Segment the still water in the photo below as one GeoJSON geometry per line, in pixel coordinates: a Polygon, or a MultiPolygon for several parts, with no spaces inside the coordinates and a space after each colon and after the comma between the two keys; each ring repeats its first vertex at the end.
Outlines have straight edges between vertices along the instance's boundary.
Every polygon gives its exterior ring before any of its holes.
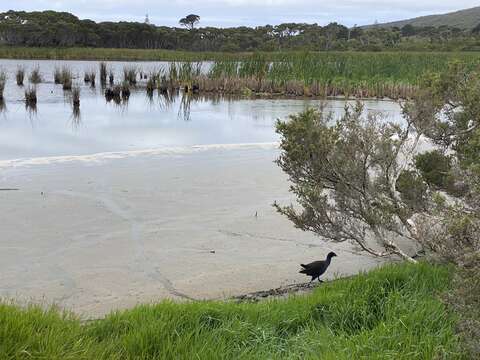
{"type": "MultiPolygon", "coordinates": [[[[118,104],[106,101],[97,76],[97,86],[93,88],[83,82],[83,72],[98,68],[98,62],[82,61],[46,61],[0,60],[0,68],[6,72],[8,77],[5,92],[5,106],[0,113],[0,160],[34,157],[93,154],[101,152],[122,151],[193,145],[258,143],[278,141],[278,137],[274,129],[275,121],[310,107],[318,107],[322,101],[311,99],[257,99],[195,96],[190,98],[181,93],[170,99],[156,93],[150,99],[139,82],[139,89],[134,89],[128,101],[118,104]],[[54,68],[68,65],[75,75],[75,83],[81,86],[80,115],[75,117],[68,95],[63,92],[62,86],[53,84],[54,68]],[[15,72],[19,65],[25,67],[27,76],[34,67],[38,66],[44,81],[36,86],[38,101],[36,111],[26,109],[24,101],[24,89],[29,86],[27,78],[23,88],[15,84],[15,72]]],[[[401,108],[396,102],[365,100],[365,112],[381,112],[387,120],[401,120],[401,108]]],[[[139,63],[109,62],[109,66],[114,70],[116,79],[120,79],[123,66],[137,66],[145,73],[168,66],[166,62],[143,62],[139,63]]],[[[327,110],[340,116],[345,106],[345,100],[327,100],[327,110]]]]}

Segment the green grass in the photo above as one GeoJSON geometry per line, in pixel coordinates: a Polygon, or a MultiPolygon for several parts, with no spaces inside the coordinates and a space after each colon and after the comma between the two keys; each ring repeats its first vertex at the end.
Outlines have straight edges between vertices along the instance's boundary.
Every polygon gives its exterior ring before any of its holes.
{"type": "Polygon", "coordinates": [[[84,323],[70,315],[65,315],[53,309],[45,311],[35,307],[24,309],[8,304],[0,305],[0,359],[451,359],[462,358],[454,331],[456,318],[437,297],[448,289],[451,279],[449,268],[424,264],[417,265],[402,264],[388,266],[355,277],[323,284],[311,294],[257,303],[205,302],[180,303],[164,302],[157,305],[140,306],[128,311],[113,313],[102,319],[84,323]]]}
{"type": "Polygon", "coordinates": [[[92,60],[145,61],[197,61],[221,59],[240,59],[252,55],[248,53],[238,53],[232,54],[212,52],[194,52],[178,51],[155,49],[126,49],[104,48],[72,48],[20,47],[0,46],[0,58],[11,59],[47,59],[54,60],[92,60]]]}
{"type": "Polygon", "coordinates": [[[135,60],[168,61],[173,62],[165,74],[170,81],[180,86],[189,85],[194,81],[201,85],[201,91],[224,93],[271,94],[293,96],[313,96],[317,97],[342,96],[361,98],[389,97],[395,99],[412,97],[422,77],[427,72],[443,72],[451,61],[460,60],[474,67],[480,65],[480,53],[430,52],[263,52],[253,53],[187,52],[160,50],[83,48],[56,48],[0,47],[0,58],[28,59],[107,60],[135,60]],[[207,78],[195,79],[202,61],[213,61],[212,66],[207,78]]]}

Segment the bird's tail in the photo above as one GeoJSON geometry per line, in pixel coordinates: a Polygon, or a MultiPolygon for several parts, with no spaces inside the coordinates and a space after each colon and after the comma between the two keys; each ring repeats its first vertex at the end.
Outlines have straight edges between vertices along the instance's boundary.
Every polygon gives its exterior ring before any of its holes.
{"type": "Polygon", "coordinates": [[[299,271],[299,273],[306,274],[308,266],[303,264],[300,264],[303,269],[299,271]]]}

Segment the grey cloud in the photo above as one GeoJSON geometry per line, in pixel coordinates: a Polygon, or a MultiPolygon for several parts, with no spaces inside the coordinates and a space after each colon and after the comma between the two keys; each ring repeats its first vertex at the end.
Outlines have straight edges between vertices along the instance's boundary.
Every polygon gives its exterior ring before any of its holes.
{"type": "Polygon", "coordinates": [[[88,18],[98,21],[118,20],[135,21],[142,21],[147,13],[153,23],[160,25],[176,25],[179,18],[189,13],[196,13],[203,17],[202,25],[223,26],[277,24],[283,22],[303,22],[325,24],[331,21],[336,21],[347,25],[372,23],[376,20],[383,22],[430,14],[442,13],[470,7],[478,6],[478,0],[439,1],[435,0],[392,0],[388,1],[374,0],[339,0],[335,1],[313,0],[204,0],[200,1],[174,0],[106,0],[99,1],[91,0],[18,0],[13,3],[2,0],[0,4],[0,11],[5,11],[10,9],[19,10],[40,10],[51,9],[59,11],[69,11],[82,18],[88,18]]]}

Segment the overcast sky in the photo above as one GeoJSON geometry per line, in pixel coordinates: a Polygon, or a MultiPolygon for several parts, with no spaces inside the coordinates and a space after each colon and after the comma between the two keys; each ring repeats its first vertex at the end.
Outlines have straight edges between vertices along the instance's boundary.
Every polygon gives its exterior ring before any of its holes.
{"type": "Polygon", "coordinates": [[[179,18],[191,13],[201,15],[201,25],[226,27],[243,25],[250,26],[270,24],[278,24],[284,22],[300,22],[324,24],[334,21],[350,26],[356,24],[361,25],[370,24],[376,21],[383,22],[398,20],[424,15],[443,13],[471,7],[479,6],[478,0],[319,0],[133,0],[18,0],[14,1],[0,0],[0,12],[11,10],[44,10],[48,9],[71,12],[81,18],[87,18],[97,21],[143,21],[147,12],[152,24],[173,26],[177,24],[179,18]]]}

